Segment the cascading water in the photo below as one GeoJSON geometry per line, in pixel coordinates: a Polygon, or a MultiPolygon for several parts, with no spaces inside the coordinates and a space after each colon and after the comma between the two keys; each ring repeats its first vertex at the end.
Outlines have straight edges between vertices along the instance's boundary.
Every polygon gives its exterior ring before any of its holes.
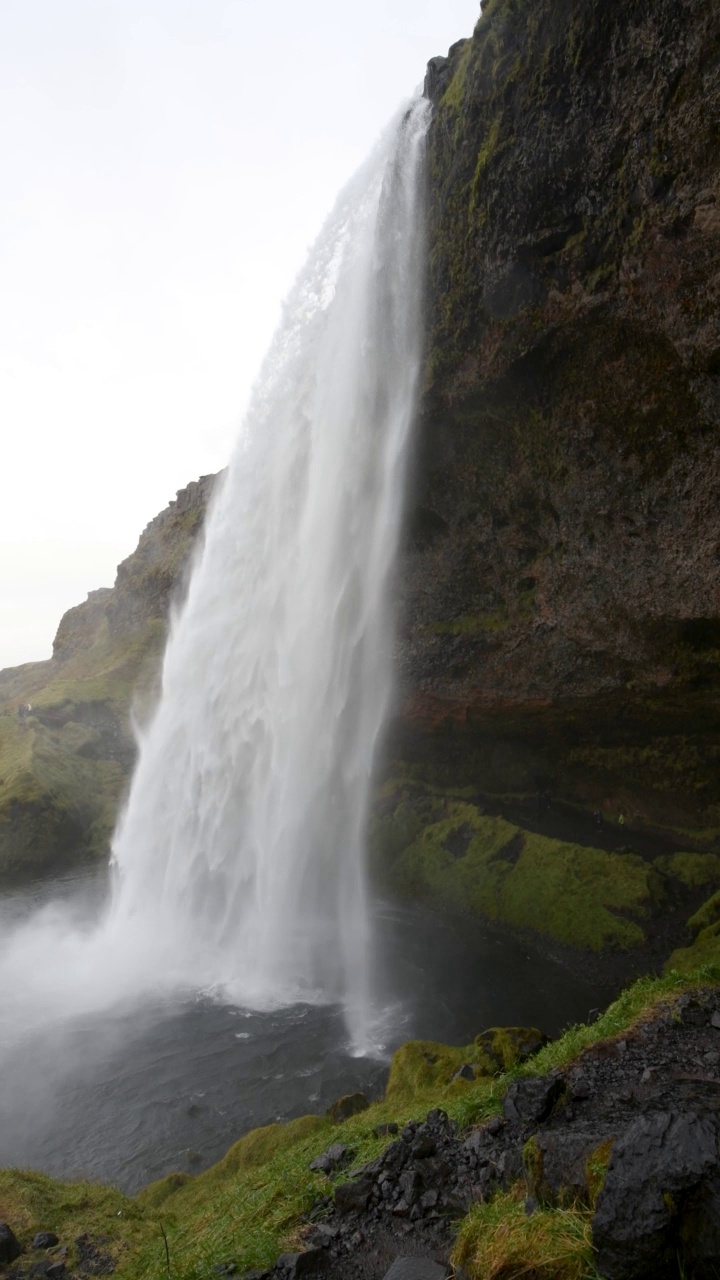
{"type": "Polygon", "coordinates": [[[153,938],[153,963],[194,974],[244,1003],[263,1005],[319,997],[344,999],[354,1042],[365,1043],[368,1009],[368,935],[363,849],[369,778],[390,692],[391,613],[387,589],[398,537],[406,441],[415,403],[421,353],[422,193],[423,145],[429,106],[423,99],[402,116],[340,198],[286,304],[285,317],[267,359],[232,464],[210,515],[204,548],[165,654],[160,705],[141,746],[129,800],[113,846],[117,878],[110,928],[136,940],[153,938]]]}
{"type": "Polygon", "coordinates": [[[421,341],[423,143],[429,107],[422,101],[401,116],[339,201],[288,301],[228,475],[212,506],[204,549],[165,654],[162,700],[143,738],[128,804],[115,840],[113,900],[101,910],[103,885],[50,883],[23,895],[0,895],[0,1164],[107,1179],[130,1190],[175,1170],[219,1159],[233,1133],[318,1108],[359,1087],[375,1091],[382,1075],[371,1006],[392,1008],[393,1023],[376,1030],[386,1049],[413,1037],[466,1042],[478,1025],[490,1025],[511,1010],[517,1023],[534,1020],[540,1008],[575,1020],[598,999],[568,990],[568,975],[522,949],[500,951],[477,924],[466,935],[429,914],[374,907],[377,935],[370,940],[365,898],[363,836],[373,755],[390,696],[391,574],[399,528],[405,449],[418,383],[421,341]],[[337,1003],[345,1007],[354,1051],[369,1050],[365,1062],[351,1061],[337,1003]],[[369,1001],[368,957],[378,948],[383,966],[369,1001]]]}

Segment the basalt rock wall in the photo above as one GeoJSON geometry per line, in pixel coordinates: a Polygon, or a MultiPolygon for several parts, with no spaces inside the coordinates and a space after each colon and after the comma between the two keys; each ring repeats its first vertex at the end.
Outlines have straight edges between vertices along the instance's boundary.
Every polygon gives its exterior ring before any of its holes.
{"type": "Polygon", "coordinates": [[[720,8],[707,0],[488,0],[472,36],[429,64],[427,86],[435,108],[429,136],[428,355],[403,564],[402,705],[389,753],[455,783],[474,782],[491,792],[547,794],[643,822],[699,828],[720,826],[720,503],[720,8]]]}

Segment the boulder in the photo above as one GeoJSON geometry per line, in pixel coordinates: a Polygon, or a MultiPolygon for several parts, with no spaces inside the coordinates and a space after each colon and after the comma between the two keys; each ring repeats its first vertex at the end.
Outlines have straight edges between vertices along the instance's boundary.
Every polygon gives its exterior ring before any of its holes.
{"type": "Polygon", "coordinates": [[[299,1280],[303,1277],[317,1274],[325,1262],[325,1257],[321,1250],[311,1249],[301,1253],[287,1253],[280,1256],[275,1265],[275,1274],[283,1280],[299,1280]]]}
{"type": "Polygon", "coordinates": [[[310,1169],[328,1175],[334,1171],[342,1164],[348,1161],[353,1155],[353,1150],[344,1144],[338,1143],[332,1145],[310,1163],[310,1169]]]}
{"type": "Polygon", "coordinates": [[[373,1180],[368,1177],[362,1177],[350,1182],[341,1184],[335,1188],[335,1206],[338,1213],[343,1215],[355,1212],[362,1212],[366,1209],[373,1187],[373,1180]]]}
{"type": "Polygon", "coordinates": [[[345,1095],[333,1102],[328,1108],[326,1114],[336,1123],[340,1123],[368,1108],[370,1104],[365,1095],[361,1091],[351,1094],[345,1095]]]}
{"type": "Polygon", "coordinates": [[[52,1232],[39,1232],[33,1238],[31,1247],[34,1249],[47,1249],[55,1247],[59,1242],[58,1236],[52,1232]]]}
{"type": "Polygon", "coordinates": [[[11,1263],[22,1253],[22,1247],[8,1224],[0,1222],[0,1265],[11,1263]]]}
{"type": "Polygon", "coordinates": [[[645,1280],[665,1274],[674,1274],[680,1257],[686,1272],[697,1280],[716,1275],[720,1269],[720,1117],[709,1112],[662,1112],[641,1116],[614,1145],[593,1222],[593,1241],[598,1271],[607,1280],[645,1280]]]}
{"type": "Polygon", "coordinates": [[[511,1121],[517,1121],[527,1124],[537,1124],[546,1121],[564,1093],[565,1083],[561,1077],[549,1076],[547,1077],[527,1077],[516,1080],[510,1086],[504,1099],[503,1106],[505,1118],[511,1121]]]}

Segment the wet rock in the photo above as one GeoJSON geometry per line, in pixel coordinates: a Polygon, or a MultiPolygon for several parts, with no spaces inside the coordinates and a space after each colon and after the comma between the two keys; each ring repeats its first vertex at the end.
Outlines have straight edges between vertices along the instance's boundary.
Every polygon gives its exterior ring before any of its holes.
{"type": "Polygon", "coordinates": [[[59,1242],[58,1236],[52,1232],[39,1232],[33,1238],[31,1247],[34,1249],[46,1249],[55,1247],[59,1242]]]}
{"type": "Polygon", "coordinates": [[[397,1135],[399,1131],[399,1125],[395,1122],[389,1122],[389,1123],[378,1125],[373,1128],[372,1132],[375,1137],[382,1137],[386,1136],[397,1135]]]}
{"type": "Polygon", "coordinates": [[[430,59],[427,65],[424,83],[424,95],[434,101],[438,99],[446,87],[450,76],[450,63],[448,58],[439,55],[430,59]]]}
{"type": "Polygon", "coordinates": [[[0,1222],[0,1264],[6,1264],[15,1260],[22,1252],[22,1247],[8,1224],[0,1222]]]}
{"type": "Polygon", "coordinates": [[[312,1161],[309,1166],[311,1170],[329,1174],[335,1170],[342,1164],[351,1159],[355,1152],[345,1144],[337,1143],[332,1145],[312,1161]]]}
{"type": "Polygon", "coordinates": [[[710,1017],[709,1011],[704,1003],[690,996],[682,996],[677,1003],[677,1012],[683,1024],[687,1026],[699,1027],[707,1025],[710,1017]]]}
{"type": "Polygon", "coordinates": [[[315,1275],[325,1266],[325,1255],[321,1250],[312,1249],[302,1253],[287,1253],[280,1256],[275,1265],[275,1274],[283,1280],[301,1280],[301,1277],[315,1275]]]}
{"type": "Polygon", "coordinates": [[[399,1139],[389,1145],[381,1159],[383,1168],[389,1171],[396,1171],[402,1168],[409,1158],[410,1154],[409,1144],[402,1139],[399,1139]]]}
{"type": "Polygon", "coordinates": [[[564,1130],[537,1134],[533,1140],[534,1157],[526,1162],[526,1174],[530,1193],[546,1204],[560,1205],[587,1197],[587,1161],[601,1144],[615,1137],[615,1133],[590,1125],[581,1127],[576,1125],[564,1130]]]}
{"type": "Polygon", "coordinates": [[[445,1280],[449,1274],[448,1267],[428,1258],[406,1257],[398,1257],[394,1262],[383,1278],[383,1280],[445,1280]]]}
{"type": "Polygon", "coordinates": [[[471,1081],[475,1079],[475,1073],[472,1066],[464,1062],[453,1075],[452,1080],[466,1080],[471,1081]]]}
{"type": "Polygon", "coordinates": [[[372,1178],[362,1177],[354,1181],[341,1184],[335,1188],[334,1198],[336,1210],[340,1215],[344,1215],[355,1212],[363,1212],[367,1207],[374,1185],[372,1178]]]}
{"type": "Polygon", "coordinates": [[[367,1109],[370,1104],[366,1096],[361,1091],[351,1094],[342,1096],[329,1106],[326,1113],[335,1123],[339,1123],[367,1109]]]}
{"type": "Polygon", "coordinates": [[[505,1118],[509,1120],[529,1124],[541,1123],[548,1119],[564,1092],[565,1086],[562,1077],[527,1077],[514,1081],[510,1086],[503,1102],[505,1118]]]}
{"type": "Polygon", "coordinates": [[[436,1154],[437,1148],[437,1142],[427,1133],[423,1133],[416,1138],[411,1147],[411,1157],[417,1159],[426,1159],[436,1154]]]}
{"type": "Polygon", "coordinates": [[[422,1179],[418,1173],[413,1170],[409,1170],[400,1176],[398,1183],[402,1198],[408,1206],[412,1206],[419,1198],[422,1187],[422,1179]]]}
{"type": "Polygon", "coordinates": [[[318,1248],[328,1248],[337,1237],[339,1229],[326,1223],[319,1223],[313,1228],[309,1239],[313,1247],[318,1248]]]}
{"type": "Polygon", "coordinates": [[[214,1275],[222,1276],[233,1276],[237,1274],[237,1265],[233,1260],[228,1262],[216,1264],[213,1268],[214,1275]]]}
{"type": "Polygon", "coordinates": [[[716,1114],[660,1112],[640,1117],[614,1145],[604,1185],[593,1221],[593,1244],[597,1251],[596,1266],[605,1280],[641,1280],[672,1272],[679,1253],[683,1259],[687,1274],[705,1277],[720,1267],[720,1120],[716,1114]]]}

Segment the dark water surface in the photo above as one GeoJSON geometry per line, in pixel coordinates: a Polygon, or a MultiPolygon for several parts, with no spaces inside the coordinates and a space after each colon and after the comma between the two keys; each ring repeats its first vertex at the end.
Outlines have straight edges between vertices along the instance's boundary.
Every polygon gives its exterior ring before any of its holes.
{"type": "MultiPolygon", "coordinates": [[[[205,997],[180,996],[104,1014],[76,1018],[24,1036],[3,1053],[0,1081],[0,1166],[30,1167],[59,1176],[105,1179],[131,1192],[173,1170],[198,1171],[218,1159],[236,1139],[252,1127],[326,1108],[337,1096],[360,1089],[375,1097],[382,1093],[391,1050],[412,1037],[467,1044],[478,1032],[491,1025],[535,1025],[552,1035],[604,1002],[609,996],[528,946],[507,940],[479,922],[449,920],[425,909],[377,903],[374,909],[378,988],[378,1058],[351,1057],[341,1009],[304,1005],[262,1013],[217,1004],[205,997]]],[[[85,874],[0,896],[0,931],[28,916],[52,895],[74,903],[81,918],[97,911],[105,893],[105,880],[85,874]]]]}

